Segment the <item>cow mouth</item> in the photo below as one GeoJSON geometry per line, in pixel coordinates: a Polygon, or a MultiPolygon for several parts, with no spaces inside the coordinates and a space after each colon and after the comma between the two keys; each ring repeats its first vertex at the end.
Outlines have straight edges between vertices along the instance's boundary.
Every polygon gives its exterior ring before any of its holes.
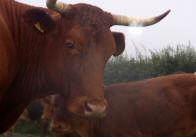
{"type": "Polygon", "coordinates": [[[69,110],[69,114],[75,117],[83,118],[87,119],[102,118],[106,116],[107,115],[107,111],[102,112],[100,113],[94,112],[87,110],[86,112],[86,109],[83,113],[79,113],[71,112],[69,110]]]}
{"type": "Polygon", "coordinates": [[[67,101],[65,108],[68,113],[70,113],[70,115],[75,115],[81,117],[89,118],[93,117],[97,118],[104,117],[106,114],[107,102],[103,97],[97,98],[99,97],[91,99],[90,97],[82,96],[83,97],[76,98],[72,98],[71,102],[67,101]]]}
{"type": "Polygon", "coordinates": [[[57,133],[62,135],[67,134],[71,134],[69,133],[75,132],[71,129],[67,128],[64,128],[60,130],[58,129],[59,130],[55,129],[51,129],[51,130],[53,133],[57,133]]]}
{"type": "Polygon", "coordinates": [[[85,115],[83,117],[90,119],[97,118],[104,118],[107,114],[107,112],[99,113],[92,113],[94,114],[87,112],[85,112],[85,115]]]}

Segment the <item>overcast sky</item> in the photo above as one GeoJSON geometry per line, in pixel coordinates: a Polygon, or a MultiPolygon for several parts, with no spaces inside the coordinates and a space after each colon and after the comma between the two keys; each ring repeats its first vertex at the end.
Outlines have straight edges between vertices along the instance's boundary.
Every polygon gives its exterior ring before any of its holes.
{"type": "MultiPolygon", "coordinates": [[[[112,13],[119,14],[136,17],[147,17],[156,16],[164,12],[169,9],[171,9],[171,13],[167,17],[157,24],[149,27],[142,28],[122,27],[116,26],[112,27],[112,30],[119,31],[124,33],[126,37],[126,52],[129,54],[134,54],[135,50],[134,45],[140,50],[147,49],[161,49],[165,47],[169,44],[173,46],[180,44],[186,44],[190,41],[193,46],[196,47],[196,37],[195,39],[196,33],[196,18],[196,0],[60,0],[68,3],[86,3],[98,6],[104,10],[112,13]]],[[[29,4],[37,6],[45,7],[45,0],[18,0],[18,1],[29,4]]]]}

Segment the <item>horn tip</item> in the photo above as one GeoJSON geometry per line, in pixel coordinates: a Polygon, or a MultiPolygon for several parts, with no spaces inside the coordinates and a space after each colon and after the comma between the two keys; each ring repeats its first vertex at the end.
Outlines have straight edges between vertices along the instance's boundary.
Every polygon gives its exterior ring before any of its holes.
{"type": "Polygon", "coordinates": [[[158,21],[162,20],[162,19],[168,15],[171,11],[171,9],[168,10],[161,15],[157,17],[158,21]]]}
{"type": "Polygon", "coordinates": [[[170,9],[166,11],[166,14],[169,14],[171,11],[171,9],[170,9]]]}
{"type": "Polygon", "coordinates": [[[164,13],[163,14],[164,17],[168,15],[171,11],[171,9],[169,9],[164,13]]]}

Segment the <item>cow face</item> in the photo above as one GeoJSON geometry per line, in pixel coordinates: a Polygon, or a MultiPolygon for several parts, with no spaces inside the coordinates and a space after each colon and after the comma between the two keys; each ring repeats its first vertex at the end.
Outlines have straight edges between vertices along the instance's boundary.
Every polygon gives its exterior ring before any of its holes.
{"type": "Polygon", "coordinates": [[[65,136],[70,133],[73,134],[74,132],[80,134],[78,135],[88,137],[91,129],[93,128],[92,121],[73,115],[64,109],[63,108],[61,104],[58,104],[63,100],[62,96],[55,96],[55,105],[53,107],[53,114],[51,118],[51,120],[50,127],[52,132],[56,135],[60,135],[60,134],[65,136]]]}
{"type": "Polygon", "coordinates": [[[69,119],[67,122],[67,118],[66,120],[65,115],[66,113],[61,112],[57,112],[60,110],[56,110],[58,111],[54,113],[56,113],[55,116],[52,117],[50,125],[51,131],[54,133],[58,133],[65,134],[72,133],[74,131],[71,126],[72,125],[66,123],[69,123],[69,119]],[[60,113],[62,114],[59,114],[60,113]]]}
{"type": "Polygon", "coordinates": [[[59,105],[61,104],[65,104],[64,103],[65,100],[64,100],[63,96],[56,95],[54,96],[53,97],[54,100],[53,103],[51,103],[52,106],[51,107],[53,111],[53,112],[50,118],[51,120],[50,127],[52,132],[56,134],[59,133],[63,134],[68,133],[74,132],[73,131],[70,124],[69,125],[65,123],[71,123],[69,122],[71,119],[65,117],[69,117],[71,116],[69,112],[65,110],[63,105],[59,105]]]}
{"type": "Polygon", "coordinates": [[[104,98],[104,93],[102,80],[103,76],[104,68],[107,61],[112,55],[119,55],[124,49],[124,38],[123,34],[119,33],[113,33],[110,31],[110,27],[113,22],[112,16],[109,14],[104,12],[99,8],[88,5],[82,4],[74,5],[69,11],[62,14],[55,14],[51,16],[47,14],[40,12],[33,12],[27,13],[33,17],[38,17],[30,14],[40,14],[47,22],[42,21],[38,15],[39,22],[38,26],[35,26],[38,31],[39,29],[41,35],[46,35],[47,39],[42,55],[42,65],[45,72],[45,76],[47,79],[53,86],[55,91],[59,91],[60,94],[66,98],[65,109],[76,114],[83,116],[95,116],[99,117],[105,115],[105,110],[107,106],[107,102],[104,98]],[[46,34],[41,34],[45,32],[46,34]]]}

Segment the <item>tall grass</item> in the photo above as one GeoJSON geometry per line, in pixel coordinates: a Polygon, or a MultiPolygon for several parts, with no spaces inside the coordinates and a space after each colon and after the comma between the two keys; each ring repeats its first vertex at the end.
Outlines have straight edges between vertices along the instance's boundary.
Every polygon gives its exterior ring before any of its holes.
{"type": "Polygon", "coordinates": [[[148,78],[171,74],[177,72],[177,71],[181,71],[189,73],[192,73],[196,71],[196,52],[194,48],[189,44],[190,45],[177,45],[174,49],[174,47],[169,46],[161,50],[149,50],[150,55],[142,55],[141,52],[137,51],[136,53],[136,57],[132,57],[127,55],[122,55],[116,58],[113,58],[107,63],[104,74],[104,82],[106,85],[109,84],[123,82],[140,80],[148,78]]]}

